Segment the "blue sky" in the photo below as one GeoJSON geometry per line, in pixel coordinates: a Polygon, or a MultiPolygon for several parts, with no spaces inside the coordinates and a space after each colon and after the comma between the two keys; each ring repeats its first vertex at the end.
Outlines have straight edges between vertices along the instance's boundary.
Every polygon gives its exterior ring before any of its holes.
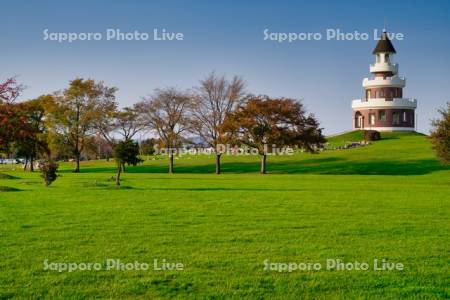
{"type": "Polygon", "coordinates": [[[404,96],[418,99],[418,131],[429,132],[430,119],[437,117],[436,110],[450,100],[448,89],[450,85],[450,1],[378,1],[374,2],[354,1],[230,1],[182,0],[172,1],[11,1],[2,4],[0,63],[0,80],[15,75],[27,86],[23,99],[65,88],[70,80],[78,76],[97,79],[119,88],[118,99],[122,106],[131,104],[150,94],[155,88],[173,86],[187,89],[197,85],[198,81],[212,71],[229,75],[242,75],[247,82],[249,91],[256,94],[301,98],[310,112],[315,113],[328,134],[351,129],[351,101],[362,96],[361,80],[368,75],[369,64],[373,62],[371,52],[377,42],[372,39],[373,29],[382,29],[386,20],[388,31],[404,33],[404,41],[394,41],[401,74],[408,78],[404,96]],[[184,33],[184,41],[83,41],[64,43],[43,40],[43,30],[48,28],[50,32],[104,32],[108,28],[117,28],[124,32],[131,31],[152,32],[154,28],[184,33]],[[265,28],[273,32],[325,32],[327,28],[340,29],[344,32],[368,32],[371,38],[366,41],[304,41],[278,43],[274,41],[263,41],[265,28]]]}

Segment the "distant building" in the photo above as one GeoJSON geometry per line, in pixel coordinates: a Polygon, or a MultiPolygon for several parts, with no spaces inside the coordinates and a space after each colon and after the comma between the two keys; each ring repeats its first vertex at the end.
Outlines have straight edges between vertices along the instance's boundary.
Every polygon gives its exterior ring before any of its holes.
{"type": "Polygon", "coordinates": [[[404,77],[398,75],[398,64],[393,62],[393,57],[396,51],[388,37],[387,33],[384,31],[373,52],[376,59],[375,63],[370,65],[370,72],[375,76],[363,79],[363,87],[365,91],[364,98],[352,101],[353,119],[353,127],[355,130],[362,129],[371,129],[381,131],[415,131],[415,110],[417,106],[417,100],[413,99],[403,98],[403,90],[406,82],[404,77]]]}

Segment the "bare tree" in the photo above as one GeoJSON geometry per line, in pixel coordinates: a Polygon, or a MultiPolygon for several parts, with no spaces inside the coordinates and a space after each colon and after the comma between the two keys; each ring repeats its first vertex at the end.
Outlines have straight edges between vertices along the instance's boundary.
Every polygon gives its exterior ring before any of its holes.
{"type": "Polygon", "coordinates": [[[107,110],[105,112],[105,117],[99,120],[96,126],[98,132],[113,148],[116,143],[116,138],[113,136],[116,134],[121,136],[123,140],[131,140],[138,132],[142,131],[145,127],[145,123],[136,104],[132,107],[124,107],[121,111],[113,110],[115,111],[107,110]]]}
{"type": "MultiPolygon", "coordinates": [[[[145,124],[138,108],[136,104],[132,107],[126,107],[119,111],[115,110],[113,111],[109,110],[105,111],[105,116],[99,120],[96,126],[98,132],[107,142],[112,149],[122,142],[129,143],[136,134],[145,128],[145,124]],[[118,138],[119,135],[122,138],[118,138]]],[[[125,163],[121,163],[121,171],[125,172],[125,163]]]]}
{"type": "Polygon", "coordinates": [[[95,127],[96,132],[106,141],[112,149],[116,143],[114,135],[118,128],[116,117],[118,113],[117,106],[112,109],[108,109],[102,112],[103,118],[97,120],[95,127]]]}
{"type": "Polygon", "coordinates": [[[153,131],[155,131],[163,142],[169,156],[169,173],[173,173],[173,154],[181,142],[182,134],[188,130],[190,125],[190,121],[188,115],[192,97],[186,92],[180,91],[174,88],[167,88],[165,89],[157,89],[154,94],[154,95],[138,104],[139,109],[142,114],[145,124],[153,131]]]}
{"type": "Polygon", "coordinates": [[[115,119],[118,134],[122,136],[123,140],[131,140],[138,132],[142,131],[145,127],[145,123],[139,111],[139,108],[135,105],[132,107],[126,107],[120,111],[116,114],[115,119]]]}
{"type": "Polygon", "coordinates": [[[223,76],[218,76],[213,72],[204,79],[200,81],[200,87],[196,88],[196,93],[192,109],[193,122],[192,123],[192,130],[202,138],[208,145],[214,149],[216,158],[216,174],[220,174],[221,170],[220,165],[220,160],[222,153],[219,145],[223,143],[224,133],[221,129],[225,119],[226,115],[230,113],[244,101],[245,89],[245,83],[243,79],[235,75],[230,82],[223,76]]]}

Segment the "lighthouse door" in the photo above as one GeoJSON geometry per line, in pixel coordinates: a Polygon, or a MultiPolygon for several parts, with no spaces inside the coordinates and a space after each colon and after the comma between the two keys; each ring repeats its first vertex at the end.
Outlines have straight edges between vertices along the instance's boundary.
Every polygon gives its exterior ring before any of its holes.
{"type": "Polygon", "coordinates": [[[362,128],[363,126],[363,118],[360,112],[357,112],[355,115],[355,128],[362,128]]]}

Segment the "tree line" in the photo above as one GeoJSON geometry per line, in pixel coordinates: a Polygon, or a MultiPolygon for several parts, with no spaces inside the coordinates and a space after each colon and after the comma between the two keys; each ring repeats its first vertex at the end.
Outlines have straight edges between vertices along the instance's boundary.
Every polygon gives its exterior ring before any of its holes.
{"type": "Polygon", "coordinates": [[[75,162],[74,172],[80,172],[80,162],[84,153],[94,146],[105,146],[109,148],[118,163],[117,183],[120,184],[120,174],[128,163],[134,165],[140,162],[139,156],[140,150],[135,140],[137,133],[151,133],[159,138],[155,141],[167,149],[169,174],[174,172],[174,150],[189,137],[195,136],[205,145],[213,150],[215,155],[215,173],[221,174],[221,157],[224,151],[219,146],[227,143],[239,146],[244,145],[256,150],[261,157],[261,173],[266,173],[266,163],[268,151],[273,147],[292,147],[315,153],[326,142],[318,121],[313,115],[307,113],[301,101],[288,98],[274,98],[251,94],[247,90],[245,81],[237,75],[230,79],[213,73],[200,80],[198,86],[187,91],[172,87],[157,89],[149,96],[130,106],[120,109],[116,96],[117,88],[107,86],[104,82],[91,79],[75,78],[65,89],[25,101],[17,101],[24,88],[15,78],[10,78],[0,84],[0,152],[11,153],[25,158],[24,168],[29,168],[32,172],[34,160],[41,158],[51,161],[65,154],[73,158],[75,162]]]}
{"type": "Polygon", "coordinates": [[[151,96],[145,98],[129,107],[119,109],[116,96],[117,88],[107,86],[104,82],[91,79],[77,78],[69,82],[69,86],[63,90],[25,101],[16,101],[24,89],[15,78],[10,78],[0,85],[0,148],[4,152],[13,152],[17,155],[26,159],[25,166],[32,170],[34,161],[40,157],[51,159],[62,153],[70,153],[75,162],[74,172],[80,172],[80,163],[83,154],[95,139],[100,139],[112,149],[123,170],[126,164],[135,164],[140,161],[134,157],[140,155],[134,139],[139,132],[151,132],[158,137],[158,141],[167,151],[169,158],[169,173],[174,172],[174,150],[189,136],[196,136],[205,145],[211,148],[215,155],[216,173],[221,174],[220,160],[223,153],[219,145],[229,143],[255,148],[261,156],[261,173],[265,173],[267,152],[271,145],[300,147],[308,152],[315,152],[325,141],[317,119],[312,115],[307,115],[302,103],[294,99],[256,96],[247,92],[245,82],[241,77],[235,76],[230,79],[211,73],[190,90],[182,90],[172,87],[155,90],[151,96]]]}

